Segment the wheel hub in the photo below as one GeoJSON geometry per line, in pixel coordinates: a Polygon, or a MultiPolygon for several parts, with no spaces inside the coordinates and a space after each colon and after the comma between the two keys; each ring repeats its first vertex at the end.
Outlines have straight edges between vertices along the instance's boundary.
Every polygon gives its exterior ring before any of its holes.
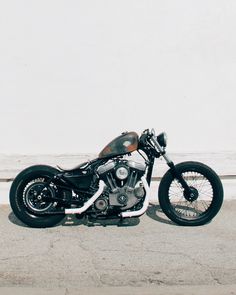
{"type": "Polygon", "coordinates": [[[45,188],[45,184],[41,182],[36,182],[32,184],[26,189],[26,190],[24,194],[24,201],[26,205],[31,211],[38,212],[43,212],[48,210],[53,206],[54,202],[48,200],[54,196],[54,192],[52,188],[48,186],[46,190],[45,188]]]}
{"type": "Polygon", "coordinates": [[[184,195],[185,199],[189,201],[190,202],[196,201],[198,199],[199,195],[198,190],[193,187],[189,187],[189,188],[188,192],[187,190],[184,191],[184,195]]]}

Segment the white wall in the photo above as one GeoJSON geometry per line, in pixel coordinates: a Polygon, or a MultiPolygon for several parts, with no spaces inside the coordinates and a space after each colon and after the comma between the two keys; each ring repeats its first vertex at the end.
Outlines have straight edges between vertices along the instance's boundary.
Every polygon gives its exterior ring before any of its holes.
{"type": "Polygon", "coordinates": [[[171,151],[236,150],[235,122],[236,70],[236,1],[202,0],[198,1],[184,0],[163,1],[157,0],[118,0],[90,0],[78,1],[42,0],[38,1],[26,0],[0,1],[0,153],[38,153],[97,152],[108,141],[125,130],[135,130],[139,132],[148,127],[155,127],[158,131],[167,130],[169,137],[169,146],[171,151]]]}

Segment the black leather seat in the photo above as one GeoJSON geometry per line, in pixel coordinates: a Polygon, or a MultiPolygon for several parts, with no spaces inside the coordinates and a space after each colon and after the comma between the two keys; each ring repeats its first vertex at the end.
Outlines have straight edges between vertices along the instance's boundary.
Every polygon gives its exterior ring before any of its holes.
{"type": "Polygon", "coordinates": [[[93,160],[84,162],[83,162],[76,166],[70,169],[66,169],[61,167],[57,165],[58,169],[63,172],[70,172],[77,169],[84,169],[90,164],[98,160],[96,159],[93,160]]]}

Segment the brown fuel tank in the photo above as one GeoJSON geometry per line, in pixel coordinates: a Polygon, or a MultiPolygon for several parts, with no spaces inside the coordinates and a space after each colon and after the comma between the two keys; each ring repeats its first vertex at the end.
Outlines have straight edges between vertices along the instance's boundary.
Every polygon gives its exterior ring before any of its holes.
{"type": "Polygon", "coordinates": [[[116,156],[121,155],[123,155],[134,151],[137,150],[138,146],[138,134],[135,132],[126,132],[128,133],[123,133],[123,134],[117,137],[113,140],[100,152],[99,157],[100,158],[104,158],[116,156]]]}

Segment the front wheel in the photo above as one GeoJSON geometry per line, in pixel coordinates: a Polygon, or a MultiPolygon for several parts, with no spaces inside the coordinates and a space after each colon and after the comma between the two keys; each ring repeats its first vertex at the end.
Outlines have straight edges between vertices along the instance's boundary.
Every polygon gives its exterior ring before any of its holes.
{"type": "Polygon", "coordinates": [[[181,175],[188,185],[191,192],[191,199],[188,195],[180,183],[171,171],[171,169],[166,172],[161,181],[159,188],[158,196],[160,205],[164,213],[174,222],[180,225],[189,226],[195,226],[202,225],[213,219],[220,210],[223,200],[223,187],[220,179],[216,173],[209,167],[199,162],[183,162],[175,166],[176,171],[181,175]]]}

